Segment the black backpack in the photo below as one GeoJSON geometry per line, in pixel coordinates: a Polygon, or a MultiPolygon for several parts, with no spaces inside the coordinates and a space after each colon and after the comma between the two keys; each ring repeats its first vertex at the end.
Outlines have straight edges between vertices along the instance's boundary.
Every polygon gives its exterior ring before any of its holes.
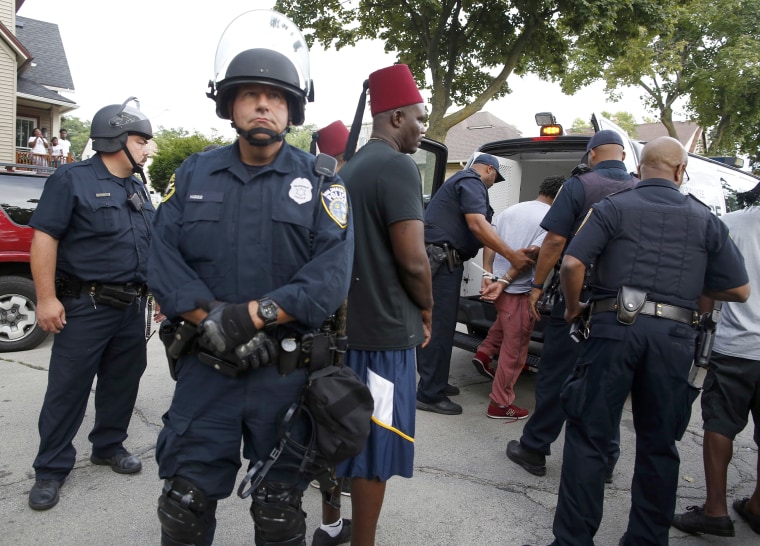
{"type": "Polygon", "coordinates": [[[363,449],[370,431],[371,419],[374,408],[374,402],[370,390],[354,371],[348,367],[328,366],[310,374],[304,393],[304,402],[312,414],[316,423],[316,448],[329,464],[333,465],[359,454],[363,449]]]}

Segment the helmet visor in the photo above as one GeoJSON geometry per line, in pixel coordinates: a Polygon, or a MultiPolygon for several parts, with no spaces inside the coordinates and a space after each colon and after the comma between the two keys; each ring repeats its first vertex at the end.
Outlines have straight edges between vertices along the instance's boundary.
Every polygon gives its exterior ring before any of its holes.
{"type": "Polygon", "coordinates": [[[227,26],[221,38],[216,51],[214,70],[214,79],[217,89],[227,80],[231,82],[258,81],[280,86],[305,98],[310,94],[309,52],[305,39],[296,25],[282,14],[271,10],[253,10],[240,15],[227,26]],[[267,65],[258,66],[256,60],[260,56],[249,54],[253,50],[267,50],[277,53],[293,65],[286,70],[272,72],[267,65]]]}

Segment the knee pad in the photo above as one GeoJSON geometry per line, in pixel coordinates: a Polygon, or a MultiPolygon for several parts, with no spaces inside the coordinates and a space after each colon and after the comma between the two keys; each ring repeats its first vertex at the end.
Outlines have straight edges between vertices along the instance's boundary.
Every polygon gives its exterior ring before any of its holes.
{"type": "Polygon", "coordinates": [[[255,527],[255,546],[300,546],[305,543],[305,536],[306,528],[305,519],[306,515],[301,508],[302,491],[290,485],[267,481],[255,490],[252,496],[253,500],[250,511],[255,527]]]}
{"type": "Polygon", "coordinates": [[[162,546],[202,546],[212,541],[216,524],[215,513],[217,501],[207,499],[205,494],[191,482],[176,476],[165,480],[164,487],[158,501],[158,516],[162,529],[162,546]]]}

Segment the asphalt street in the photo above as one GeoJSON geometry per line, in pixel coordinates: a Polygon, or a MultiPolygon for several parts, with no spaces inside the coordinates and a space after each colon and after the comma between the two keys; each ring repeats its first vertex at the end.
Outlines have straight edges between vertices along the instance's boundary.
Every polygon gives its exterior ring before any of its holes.
{"type": "MultiPolygon", "coordinates": [[[[454,399],[465,407],[462,416],[447,416],[417,411],[415,470],[413,479],[392,478],[389,483],[377,535],[377,545],[546,545],[553,539],[551,529],[561,470],[562,436],[554,446],[546,477],[536,478],[506,459],[505,446],[509,439],[518,439],[525,421],[509,422],[489,419],[485,415],[491,383],[475,372],[468,353],[455,348],[452,360],[451,383],[460,387],[462,394],[454,399]]],[[[161,344],[155,335],[148,344],[149,366],[143,378],[125,447],[143,459],[143,472],[128,477],[89,462],[91,446],[86,438],[93,424],[94,412],[91,398],[85,420],[75,440],[77,462],[61,491],[60,503],[49,511],[37,512],[27,507],[27,497],[34,480],[32,464],[38,446],[37,419],[46,387],[51,338],[33,351],[0,354],[0,544],[18,546],[46,545],[65,546],[142,545],[159,544],[159,525],[156,515],[156,503],[161,487],[155,460],[155,444],[163,414],[169,406],[173,390],[161,344]]],[[[604,518],[595,544],[616,546],[627,525],[635,444],[631,410],[627,407],[622,419],[620,460],[611,485],[606,486],[604,518]]],[[[676,510],[704,502],[705,489],[702,465],[701,415],[697,401],[689,428],[679,446],[682,461],[676,510]]],[[[219,503],[215,545],[253,545],[253,526],[248,512],[249,502],[234,495],[219,503]]],[[[757,456],[750,425],[735,442],[735,455],[728,474],[729,507],[732,499],[750,495],[754,487],[757,456]]],[[[729,508],[736,525],[736,538],[693,537],[671,528],[672,545],[759,544],[759,537],[729,508]]],[[[308,544],[320,518],[320,495],[311,487],[304,493],[304,507],[308,515],[308,544]]],[[[517,382],[518,405],[533,409],[534,374],[525,372],[517,382]]],[[[350,517],[350,500],[344,498],[344,515],[350,517]]]]}

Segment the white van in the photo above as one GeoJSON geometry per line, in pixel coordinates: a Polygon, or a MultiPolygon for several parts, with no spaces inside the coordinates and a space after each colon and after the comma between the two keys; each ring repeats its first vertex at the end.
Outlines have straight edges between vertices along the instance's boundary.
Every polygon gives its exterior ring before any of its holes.
{"type": "MultiPolygon", "coordinates": [[[[549,176],[570,176],[572,170],[583,161],[590,135],[559,135],[528,137],[491,142],[480,147],[469,159],[467,166],[481,153],[488,153],[497,157],[500,163],[500,171],[506,180],[493,186],[489,191],[490,202],[496,214],[512,204],[536,198],[540,184],[549,176]]],[[[690,153],[687,169],[688,181],[682,185],[681,192],[691,193],[710,207],[719,216],[731,210],[726,204],[734,201],[725,195],[752,189],[760,182],[760,178],[722,163],[690,153]]],[[[454,346],[474,352],[485,336],[496,315],[493,304],[481,301],[479,295],[483,271],[472,264],[482,265],[482,252],[466,263],[460,293],[458,320],[461,326],[455,334],[454,346]]],[[[623,138],[626,153],[625,164],[630,172],[636,172],[643,143],[630,140],[625,132],[612,122],[596,114],[591,117],[595,131],[611,129],[620,133],[623,138]]],[[[527,367],[536,371],[540,362],[540,350],[543,339],[543,329],[548,320],[537,321],[533,335],[527,367]]],[[[553,120],[551,113],[541,113],[542,119],[553,120]]],[[[540,135],[545,134],[549,126],[541,126],[540,135]]],[[[548,308],[542,311],[548,314],[548,308]]]]}

